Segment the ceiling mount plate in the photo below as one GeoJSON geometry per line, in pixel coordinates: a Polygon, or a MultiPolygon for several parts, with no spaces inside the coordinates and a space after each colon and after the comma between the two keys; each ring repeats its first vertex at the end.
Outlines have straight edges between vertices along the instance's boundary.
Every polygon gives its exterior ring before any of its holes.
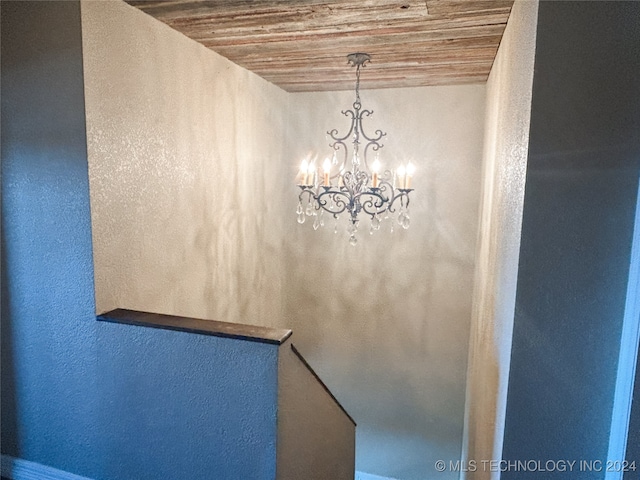
{"type": "Polygon", "coordinates": [[[364,66],[365,63],[370,61],[372,56],[366,53],[352,53],[348,55],[347,54],[348,63],[352,65],[353,66],[364,66]]]}

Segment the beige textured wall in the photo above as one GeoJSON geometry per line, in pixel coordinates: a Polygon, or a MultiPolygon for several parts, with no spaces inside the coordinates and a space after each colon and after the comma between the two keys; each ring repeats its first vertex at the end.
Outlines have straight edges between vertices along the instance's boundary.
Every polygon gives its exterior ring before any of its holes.
{"type": "MultiPolygon", "coordinates": [[[[372,236],[365,227],[355,248],[349,245],[344,222],[338,234],[333,234],[333,221],[315,232],[309,222],[298,226],[295,215],[296,197],[294,187],[288,187],[291,197],[286,223],[286,280],[285,289],[287,323],[294,331],[294,342],[357,421],[357,470],[404,480],[423,480],[425,473],[434,472],[435,459],[459,459],[462,440],[466,373],[480,193],[485,85],[366,91],[366,68],[362,74],[362,107],[375,110],[364,128],[371,133],[379,127],[388,133],[381,156],[384,163],[410,158],[417,165],[411,207],[412,224],[409,230],[397,229],[390,234],[388,223],[372,236]]],[[[339,112],[352,106],[354,92],[293,94],[288,149],[298,161],[310,150],[329,152],[324,132],[335,127],[345,134],[349,121],[339,112]]],[[[457,473],[438,473],[439,479],[457,478],[457,473]]]]}
{"type": "Polygon", "coordinates": [[[538,2],[531,0],[516,0],[487,84],[487,101],[483,175],[483,194],[470,345],[463,460],[477,462],[477,470],[466,475],[470,479],[499,478],[499,472],[492,473],[481,467],[481,460],[501,459],[513,323],[528,146],[538,2]]]}
{"type": "Polygon", "coordinates": [[[85,88],[97,305],[98,313],[117,307],[273,326],[282,318],[281,291],[282,185],[288,183],[288,159],[281,153],[288,99],[283,91],[121,1],[83,1],[82,8],[85,88]]]}

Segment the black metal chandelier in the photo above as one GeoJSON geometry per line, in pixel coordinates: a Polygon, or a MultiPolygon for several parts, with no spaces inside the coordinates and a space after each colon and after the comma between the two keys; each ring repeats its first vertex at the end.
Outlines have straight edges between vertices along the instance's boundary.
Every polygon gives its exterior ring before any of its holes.
{"type": "Polygon", "coordinates": [[[306,217],[314,217],[313,224],[314,229],[324,226],[325,211],[336,220],[334,232],[338,232],[338,222],[340,215],[346,212],[348,220],[347,230],[350,244],[356,246],[360,213],[370,216],[370,234],[379,230],[383,221],[391,219],[391,231],[395,221],[406,230],[410,226],[409,208],[409,194],[412,190],[411,182],[415,167],[410,163],[393,170],[389,169],[382,171],[378,153],[383,146],[381,140],[387,134],[377,129],[372,137],[364,132],[362,124],[363,118],[371,116],[374,111],[362,109],[359,90],[361,69],[371,60],[371,55],[364,53],[353,53],[347,56],[348,63],[356,67],[355,101],[351,110],[341,112],[351,119],[350,130],[343,136],[339,136],[337,128],[327,132],[331,140],[332,156],[325,159],[321,168],[317,167],[314,161],[306,159],[301,164],[298,185],[301,190],[297,210],[298,223],[305,223],[306,217]],[[370,165],[368,158],[372,155],[376,156],[370,165]],[[352,146],[350,156],[348,145],[350,138],[352,146]]]}

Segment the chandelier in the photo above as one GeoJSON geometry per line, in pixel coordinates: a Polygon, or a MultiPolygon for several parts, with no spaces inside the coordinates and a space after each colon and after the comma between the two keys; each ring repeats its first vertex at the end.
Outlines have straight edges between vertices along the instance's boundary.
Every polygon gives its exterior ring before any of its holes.
{"type": "Polygon", "coordinates": [[[359,215],[369,216],[371,234],[380,229],[383,221],[390,220],[392,232],[396,221],[403,229],[408,229],[410,224],[409,209],[409,194],[412,190],[411,182],[415,167],[410,163],[393,170],[383,170],[379,158],[379,152],[383,145],[380,140],[387,134],[377,129],[373,136],[368,136],[363,129],[362,121],[373,114],[372,110],[362,109],[359,90],[360,84],[360,71],[372,57],[367,53],[353,53],[347,56],[348,63],[356,68],[355,98],[353,109],[341,112],[351,119],[350,130],[343,136],[339,136],[337,128],[326,132],[331,140],[329,145],[333,151],[332,155],[324,160],[321,168],[315,164],[315,160],[307,159],[302,161],[297,185],[301,190],[296,212],[298,223],[303,224],[307,217],[313,217],[313,226],[314,230],[324,226],[326,214],[335,219],[334,233],[338,231],[338,222],[340,215],[345,214],[347,218],[347,229],[350,244],[355,246],[358,240],[356,236],[360,222],[359,215]],[[375,157],[370,164],[370,155],[375,157]],[[348,144],[352,145],[350,154],[348,144]]]}

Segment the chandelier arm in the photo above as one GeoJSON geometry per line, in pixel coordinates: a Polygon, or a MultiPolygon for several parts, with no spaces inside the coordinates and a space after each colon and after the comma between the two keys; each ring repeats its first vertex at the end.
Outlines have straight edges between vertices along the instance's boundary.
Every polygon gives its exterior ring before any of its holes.
{"type": "Polygon", "coordinates": [[[369,149],[374,150],[372,151],[377,151],[383,147],[384,145],[377,143],[379,142],[373,141],[369,141],[365,146],[363,151],[363,155],[364,163],[368,171],[372,171],[372,167],[369,165],[368,158],[368,153],[369,149]]]}
{"type": "Polygon", "coordinates": [[[377,136],[373,137],[369,137],[365,132],[362,125],[362,121],[365,116],[368,117],[372,115],[374,111],[365,109],[361,111],[358,120],[359,131],[363,138],[370,142],[378,142],[387,134],[379,129],[378,129],[373,133],[377,136]]]}
{"type": "Polygon", "coordinates": [[[333,129],[327,132],[333,140],[341,142],[349,138],[352,134],[356,126],[358,115],[352,110],[343,111],[341,113],[345,115],[351,117],[351,125],[349,130],[346,135],[342,137],[338,137],[338,129],[333,129]]]}
{"type": "Polygon", "coordinates": [[[385,197],[379,192],[371,190],[362,193],[357,196],[363,200],[360,200],[362,206],[362,210],[372,218],[377,214],[382,213],[387,209],[382,207],[388,202],[388,198],[385,197]]]}
{"type": "MultiPolygon", "coordinates": [[[[362,125],[362,120],[364,116],[369,116],[374,112],[369,110],[363,110],[359,115],[357,119],[357,131],[367,142],[365,143],[362,156],[364,160],[365,167],[369,170],[371,170],[368,160],[368,153],[369,149],[376,151],[385,146],[379,142],[386,134],[379,129],[375,131],[375,137],[370,137],[366,134],[362,125]]],[[[355,140],[360,143],[359,135],[355,140]]]]}
{"type": "Polygon", "coordinates": [[[346,192],[342,191],[338,191],[331,189],[327,189],[327,190],[318,194],[315,198],[319,207],[333,215],[334,217],[349,209],[352,202],[352,197],[346,192]],[[323,197],[329,197],[328,200],[323,197]]]}
{"type": "Polygon", "coordinates": [[[389,204],[388,211],[391,213],[395,213],[396,210],[395,203],[398,199],[400,203],[400,208],[408,209],[410,199],[409,194],[413,189],[397,189],[398,193],[392,198],[389,204]]]}
{"type": "Polygon", "coordinates": [[[405,202],[404,205],[405,210],[408,209],[410,201],[409,192],[412,190],[410,189],[404,193],[405,202]]]}
{"type": "Polygon", "coordinates": [[[392,177],[391,172],[387,170],[385,173],[386,179],[380,180],[378,190],[381,196],[385,196],[385,202],[383,206],[377,213],[386,213],[384,212],[394,213],[395,211],[394,204],[395,200],[399,198],[400,194],[396,193],[400,190],[394,188],[392,182],[392,177]]]}
{"type": "Polygon", "coordinates": [[[311,201],[313,199],[315,200],[316,196],[313,192],[310,187],[300,185],[302,186],[300,186],[302,190],[299,195],[298,197],[300,202],[302,202],[306,194],[307,197],[307,201],[311,201]]]}
{"type": "Polygon", "coordinates": [[[342,171],[346,168],[346,166],[348,159],[348,149],[345,143],[340,140],[336,140],[336,141],[328,145],[336,152],[342,150],[343,154],[342,160],[338,168],[336,173],[330,177],[332,180],[340,176],[342,171]]]}
{"type": "Polygon", "coordinates": [[[382,194],[386,194],[387,200],[395,198],[394,197],[394,190],[393,186],[390,181],[383,179],[382,178],[379,182],[379,189],[382,194]]]}

